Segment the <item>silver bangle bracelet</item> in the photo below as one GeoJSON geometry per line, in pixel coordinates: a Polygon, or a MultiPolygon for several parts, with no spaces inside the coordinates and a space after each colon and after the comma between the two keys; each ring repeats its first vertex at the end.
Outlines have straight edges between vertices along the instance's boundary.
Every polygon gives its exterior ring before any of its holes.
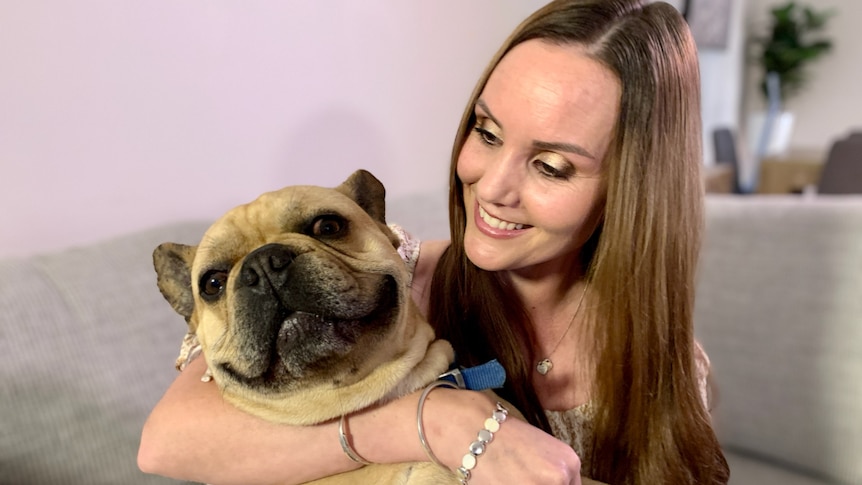
{"type": "Polygon", "coordinates": [[[345,430],[346,415],[342,415],[339,422],[339,426],[338,430],[339,434],[339,440],[343,451],[350,460],[363,465],[371,465],[372,463],[361,457],[352,447],[345,430]]]}
{"type": "Polygon", "coordinates": [[[430,461],[444,468],[448,469],[436,456],[431,449],[426,438],[422,419],[424,404],[429,393],[435,388],[443,386],[458,389],[457,385],[451,382],[444,380],[437,380],[426,386],[419,398],[417,410],[417,428],[419,440],[424,450],[430,461]]]}

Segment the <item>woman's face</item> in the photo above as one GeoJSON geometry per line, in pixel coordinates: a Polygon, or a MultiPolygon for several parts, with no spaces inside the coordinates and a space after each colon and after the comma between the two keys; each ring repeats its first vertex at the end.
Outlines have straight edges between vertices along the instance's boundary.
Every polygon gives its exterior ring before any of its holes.
{"type": "Polygon", "coordinates": [[[621,84],[612,72],[583,53],[582,47],[575,45],[555,45],[539,40],[530,40],[515,47],[502,59],[491,75],[475,107],[476,125],[464,144],[457,163],[457,173],[463,184],[467,221],[464,244],[467,255],[474,264],[486,270],[510,270],[539,275],[571,268],[581,247],[591,236],[600,220],[605,190],[601,178],[603,160],[608,149],[619,110],[621,84]]]}

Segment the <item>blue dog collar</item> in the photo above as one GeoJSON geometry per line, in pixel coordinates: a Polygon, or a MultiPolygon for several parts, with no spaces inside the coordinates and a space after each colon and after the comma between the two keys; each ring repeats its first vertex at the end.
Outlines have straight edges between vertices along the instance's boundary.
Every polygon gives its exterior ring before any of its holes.
{"type": "Polygon", "coordinates": [[[505,368],[495,359],[483,364],[468,368],[456,367],[439,376],[439,379],[448,381],[455,384],[461,389],[474,390],[478,391],[488,389],[495,389],[503,387],[506,377],[505,368]]]}

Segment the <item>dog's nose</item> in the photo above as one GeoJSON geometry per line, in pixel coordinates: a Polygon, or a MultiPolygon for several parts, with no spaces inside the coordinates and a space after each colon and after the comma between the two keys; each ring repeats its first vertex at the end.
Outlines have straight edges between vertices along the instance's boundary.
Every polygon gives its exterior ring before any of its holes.
{"type": "Polygon", "coordinates": [[[289,267],[296,255],[286,247],[280,244],[267,244],[255,250],[249,254],[243,267],[240,274],[241,281],[244,286],[255,286],[259,281],[262,274],[279,274],[289,267]]]}

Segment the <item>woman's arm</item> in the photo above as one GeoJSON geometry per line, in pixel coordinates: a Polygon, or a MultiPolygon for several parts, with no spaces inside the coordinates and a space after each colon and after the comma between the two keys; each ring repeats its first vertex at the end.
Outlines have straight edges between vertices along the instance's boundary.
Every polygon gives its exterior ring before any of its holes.
{"type": "Polygon", "coordinates": [[[431,282],[435,268],[443,253],[450,244],[449,240],[436,240],[432,241],[422,241],[420,248],[419,257],[414,270],[411,287],[413,300],[418,304],[423,315],[427,316],[427,312],[430,298],[430,288],[431,282]]]}
{"type": "MultiPolygon", "coordinates": [[[[216,384],[199,381],[205,369],[204,359],[196,358],[177,378],[154,409],[144,426],[138,457],[139,467],[145,472],[201,482],[219,484],[296,484],[350,470],[358,466],[343,454],[338,439],[337,423],[297,427],[269,423],[240,411],[223,400],[216,384]]],[[[571,448],[527,423],[510,418],[481,459],[471,481],[473,485],[508,483],[552,483],[571,484],[570,477],[577,477],[580,463],[571,448]]],[[[419,391],[401,399],[351,415],[349,421],[352,442],[359,455],[373,462],[384,463],[427,461],[416,431],[416,413],[419,391]]],[[[451,469],[456,468],[485,420],[494,408],[495,399],[484,393],[436,389],[428,396],[423,417],[427,438],[436,455],[451,469]]],[[[448,241],[422,243],[421,256],[414,273],[413,294],[423,311],[427,311],[427,292],[433,270],[448,241]]]]}
{"type": "Polygon", "coordinates": [[[241,411],[224,401],[214,382],[201,382],[200,377],[205,369],[204,359],[197,358],[179,375],[153,410],[143,428],[138,457],[138,465],[144,472],[207,483],[230,484],[246,484],[299,483],[322,476],[348,470],[355,465],[342,455],[337,436],[337,426],[332,423],[314,427],[292,427],[267,422],[241,411]]]}
{"type": "MultiPolygon", "coordinates": [[[[473,485],[507,484],[530,485],[581,485],[580,470],[580,460],[571,447],[552,436],[520,419],[509,416],[479,458],[469,483],[473,485]]],[[[433,418],[433,425],[426,424],[426,434],[435,454],[447,467],[453,470],[460,466],[462,457],[467,453],[470,444],[477,439],[478,432],[495,408],[496,397],[487,393],[440,388],[429,395],[423,422],[433,418]]]]}
{"type": "MultiPolygon", "coordinates": [[[[337,424],[331,423],[310,427],[296,427],[272,424],[243,412],[224,401],[214,382],[200,382],[205,368],[204,358],[197,358],[175,380],[151,413],[143,428],[138,457],[138,465],[144,472],[207,483],[298,483],[349,470],[358,466],[343,455],[338,441],[337,424]]],[[[379,453],[377,461],[404,461],[424,458],[419,445],[409,418],[416,411],[411,411],[402,419],[391,418],[382,428],[386,431],[368,433],[368,439],[362,439],[360,430],[366,418],[379,418],[386,408],[372,410],[350,418],[351,433],[359,448],[367,448],[372,455],[379,453]],[[392,428],[393,423],[401,423],[405,426],[399,438],[405,442],[415,443],[414,456],[409,455],[409,447],[399,442],[392,456],[386,456],[386,447],[377,446],[375,438],[385,437],[392,428]]],[[[449,242],[436,241],[422,245],[421,257],[414,270],[413,293],[423,312],[427,309],[426,288],[440,255],[449,242]]]]}
{"type": "MultiPolygon", "coordinates": [[[[337,423],[298,427],[272,424],[242,412],[223,400],[215,384],[200,382],[205,362],[198,357],[181,373],[152,412],[144,427],[138,457],[139,466],[144,472],[213,484],[296,484],[349,470],[358,467],[342,453],[338,439],[337,423]]],[[[575,484],[580,462],[568,446],[523,421],[510,418],[503,426],[474,471],[473,485],[508,483],[529,484],[575,484]]],[[[389,463],[428,460],[417,439],[416,412],[419,392],[401,399],[351,415],[349,421],[352,443],[359,454],[372,462],[389,463]]],[[[494,408],[494,398],[484,393],[440,388],[429,394],[423,416],[428,442],[437,456],[451,469],[456,468],[485,420],[494,408]]]]}

